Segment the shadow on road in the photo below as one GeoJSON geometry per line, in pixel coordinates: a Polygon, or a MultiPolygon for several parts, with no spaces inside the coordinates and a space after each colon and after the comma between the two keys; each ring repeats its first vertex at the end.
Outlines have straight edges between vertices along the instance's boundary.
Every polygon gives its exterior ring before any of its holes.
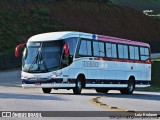
{"type": "Polygon", "coordinates": [[[151,100],[160,101],[160,95],[149,93],[144,93],[146,94],[140,93],[135,93],[131,95],[124,95],[111,93],[107,93],[109,94],[103,95],[107,97],[120,98],[134,99],[148,100],[151,100]]]}
{"type": "MultiPolygon", "coordinates": [[[[134,99],[149,100],[153,100],[160,101],[160,95],[149,93],[139,92],[141,93],[135,93],[131,95],[123,95],[119,93],[105,93],[107,94],[99,93],[82,93],[79,95],[77,96],[91,96],[102,97],[106,97],[121,98],[134,99]]],[[[51,93],[51,94],[66,95],[75,95],[72,93],[51,93]]]]}
{"type": "Polygon", "coordinates": [[[37,100],[66,100],[64,99],[59,97],[51,96],[46,96],[46,94],[44,95],[33,95],[23,94],[9,93],[0,93],[0,99],[22,99],[37,100]]]}
{"type": "Polygon", "coordinates": [[[22,87],[21,84],[12,83],[14,84],[10,83],[0,83],[0,86],[5,87],[22,87]]]}

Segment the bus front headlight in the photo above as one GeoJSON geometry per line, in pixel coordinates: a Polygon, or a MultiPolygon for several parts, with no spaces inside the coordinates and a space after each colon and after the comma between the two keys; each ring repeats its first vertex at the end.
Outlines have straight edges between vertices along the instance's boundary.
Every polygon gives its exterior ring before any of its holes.
{"type": "Polygon", "coordinates": [[[52,77],[53,78],[55,78],[61,75],[62,73],[62,71],[60,70],[56,71],[54,71],[52,77]]]}
{"type": "Polygon", "coordinates": [[[24,75],[21,75],[21,79],[28,79],[28,77],[24,75]]]}

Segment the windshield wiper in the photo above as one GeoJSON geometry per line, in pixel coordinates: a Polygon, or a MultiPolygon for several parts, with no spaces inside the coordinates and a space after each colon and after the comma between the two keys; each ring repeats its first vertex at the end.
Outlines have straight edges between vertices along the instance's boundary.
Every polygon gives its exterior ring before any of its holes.
{"type": "Polygon", "coordinates": [[[34,59],[31,64],[28,70],[28,72],[31,71],[31,70],[38,59],[39,53],[39,49],[38,51],[35,58],[34,59]]]}
{"type": "Polygon", "coordinates": [[[28,70],[28,73],[30,71],[34,71],[32,70],[31,70],[35,64],[36,62],[38,66],[37,70],[40,70],[40,66],[39,66],[41,62],[41,60],[44,67],[46,73],[48,70],[45,62],[42,56],[42,42],[41,45],[36,55],[36,56],[30,66],[28,70]]]}

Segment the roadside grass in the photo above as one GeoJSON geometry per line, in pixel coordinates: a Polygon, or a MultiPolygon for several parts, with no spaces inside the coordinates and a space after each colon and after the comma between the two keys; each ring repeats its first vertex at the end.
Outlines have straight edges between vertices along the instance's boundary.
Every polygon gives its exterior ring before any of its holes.
{"type": "Polygon", "coordinates": [[[160,61],[160,58],[156,58],[158,59],[154,59],[153,61],[160,61]]]}
{"type": "Polygon", "coordinates": [[[142,88],[137,88],[134,90],[138,91],[142,91],[155,92],[160,92],[160,84],[159,86],[157,85],[151,85],[150,87],[142,88]]]}
{"type": "Polygon", "coordinates": [[[150,0],[153,1],[160,2],[160,0],[150,0]]]}
{"type": "Polygon", "coordinates": [[[147,9],[155,11],[160,12],[160,6],[159,8],[160,0],[141,0],[134,2],[136,0],[109,0],[112,2],[119,5],[126,6],[133,8],[142,12],[144,11],[141,11],[146,9],[149,10],[147,9]]]}
{"type": "Polygon", "coordinates": [[[156,61],[160,61],[160,58],[155,58],[157,59],[153,59],[152,62],[156,61]]]}

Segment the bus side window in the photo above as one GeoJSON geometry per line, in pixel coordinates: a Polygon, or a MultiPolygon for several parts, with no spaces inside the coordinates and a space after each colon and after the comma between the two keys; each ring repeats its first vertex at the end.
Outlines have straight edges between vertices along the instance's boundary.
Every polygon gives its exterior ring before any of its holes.
{"type": "Polygon", "coordinates": [[[135,58],[134,47],[133,46],[129,46],[130,55],[130,59],[134,60],[133,59],[135,58]]]}
{"type": "Polygon", "coordinates": [[[94,56],[103,57],[105,57],[104,47],[104,43],[103,42],[99,42],[95,41],[93,43],[93,52],[94,56]]]}
{"type": "Polygon", "coordinates": [[[69,55],[70,57],[69,53],[70,54],[69,50],[69,46],[68,42],[65,42],[63,46],[63,50],[62,61],[61,60],[62,64],[62,67],[65,67],[69,65],[69,55]]]}
{"type": "Polygon", "coordinates": [[[116,44],[108,43],[106,43],[106,56],[108,57],[117,58],[117,51],[116,44]]]}
{"type": "Polygon", "coordinates": [[[127,45],[123,45],[119,44],[118,47],[118,52],[119,58],[126,59],[128,59],[128,46],[127,45]]]}
{"type": "Polygon", "coordinates": [[[86,40],[82,40],[80,44],[79,53],[80,56],[91,56],[92,55],[91,46],[91,41],[86,40]]]}
{"type": "Polygon", "coordinates": [[[79,38],[74,37],[68,38],[63,41],[68,44],[68,55],[65,55],[63,51],[62,60],[62,66],[65,67],[69,65],[73,62],[73,57],[76,50],[76,47],[78,39],[79,38]]]}
{"type": "Polygon", "coordinates": [[[130,59],[135,60],[139,60],[139,52],[138,47],[133,46],[129,46],[130,55],[130,59]]]}
{"type": "Polygon", "coordinates": [[[140,56],[141,60],[145,60],[149,59],[149,49],[144,47],[140,47],[140,56]]]}

